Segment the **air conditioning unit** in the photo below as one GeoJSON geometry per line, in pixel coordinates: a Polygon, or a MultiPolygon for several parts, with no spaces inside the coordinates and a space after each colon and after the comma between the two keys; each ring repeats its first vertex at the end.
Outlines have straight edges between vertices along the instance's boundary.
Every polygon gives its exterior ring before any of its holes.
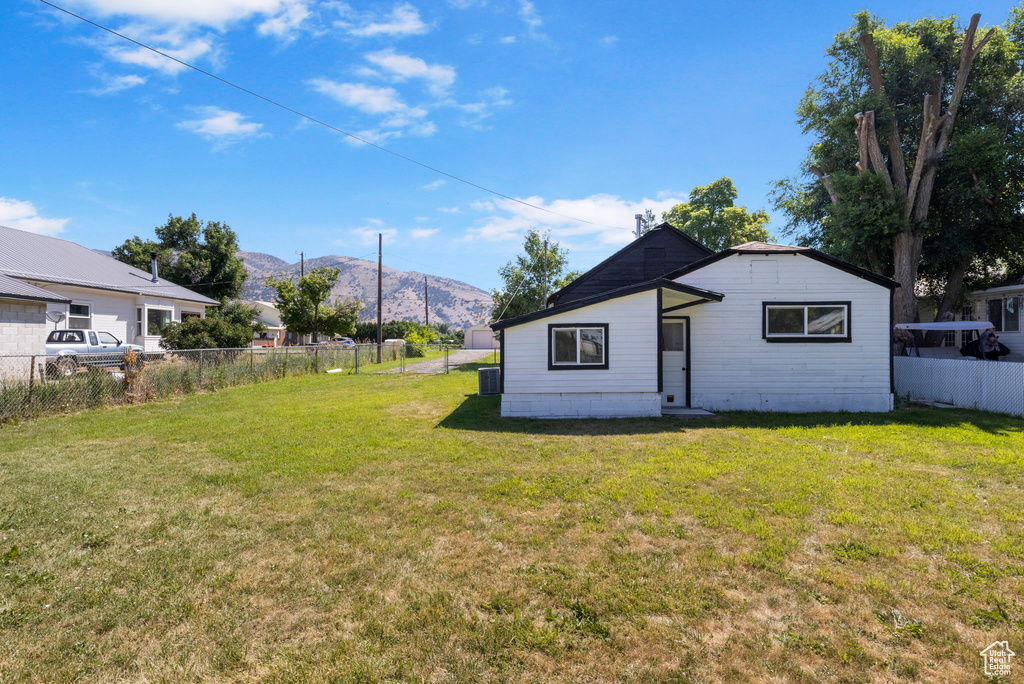
{"type": "Polygon", "coordinates": [[[497,395],[501,393],[500,386],[501,371],[500,367],[488,367],[478,369],[479,395],[485,396],[488,395],[497,395]]]}

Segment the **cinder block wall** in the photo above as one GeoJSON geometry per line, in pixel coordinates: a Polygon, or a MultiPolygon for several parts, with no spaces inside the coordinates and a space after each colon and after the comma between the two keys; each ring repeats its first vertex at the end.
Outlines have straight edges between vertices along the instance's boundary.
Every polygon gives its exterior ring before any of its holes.
{"type": "Polygon", "coordinates": [[[50,328],[45,318],[46,304],[42,302],[15,300],[0,298],[0,354],[45,354],[45,340],[50,328]]]}

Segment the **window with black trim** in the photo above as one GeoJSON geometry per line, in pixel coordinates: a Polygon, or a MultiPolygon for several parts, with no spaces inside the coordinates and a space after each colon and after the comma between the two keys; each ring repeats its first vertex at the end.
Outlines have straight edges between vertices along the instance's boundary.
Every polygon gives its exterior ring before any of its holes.
{"type": "Polygon", "coordinates": [[[763,302],[763,319],[762,324],[763,338],[769,342],[851,342],[850,319],[851,302],[763,302]]]}
{"type": "Polygon", "coordinates": [[[592,369],[608,369],[608,324],[550,324],[548,338],[549,370],[592,369]]]}

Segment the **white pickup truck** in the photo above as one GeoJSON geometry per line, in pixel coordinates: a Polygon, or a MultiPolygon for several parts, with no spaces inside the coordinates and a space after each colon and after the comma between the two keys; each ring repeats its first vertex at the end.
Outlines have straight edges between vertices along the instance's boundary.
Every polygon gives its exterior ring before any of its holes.
{"type": "Polygon", "coordinates": [[[138,353],[138,363],[142,364],[144,348],[138,345],[126,344],[108,332],[95,330],[70,329],[51,331],[46,340],[46,365],[47,373],[52,376],[69,377],[75,375],[80,367],[112,367],[125,368],[125,353],[131,348],[138,353]]]}

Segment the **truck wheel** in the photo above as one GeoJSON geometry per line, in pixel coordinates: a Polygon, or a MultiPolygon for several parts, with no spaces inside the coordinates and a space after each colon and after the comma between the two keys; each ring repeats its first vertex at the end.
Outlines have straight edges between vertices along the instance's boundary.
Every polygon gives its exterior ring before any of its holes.
{"type": "Polygon", "coordinates": [[[71,377],[75,375],[77,371],[78,365],[77,361],[72,357],[62,357],[55,362],[53,366],[55,374],[59,377],[71,377]]]}

